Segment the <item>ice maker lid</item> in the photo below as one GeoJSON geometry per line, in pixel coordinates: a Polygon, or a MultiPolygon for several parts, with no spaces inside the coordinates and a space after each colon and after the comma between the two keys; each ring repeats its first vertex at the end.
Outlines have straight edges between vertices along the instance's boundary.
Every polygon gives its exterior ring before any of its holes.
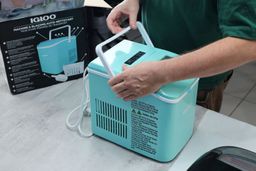
{"type": "MultiPolygon", "coordinates": [[[[128,66],[133,66],[139,63],[149,61],[156,61],[168,59],[177,56],[177,54],[164,50],[147,46],[143,44],[138,43],[127,40],[123,40],[110,49],[105,52],[105,54],[107,57],[107,61],[110,65],[114,73],[117,74],[122,72],[122,67],[124,64],[128,66]]],[[[191,87],[195,86],[199,79],[188,79],[167,84],[161,87],[160,90],[153,94],[171,100],[175,100],[180,98],[190,91],[191,87]]],[[[95,58],[88,66],[88,71],[96,73],[102,76],[108,77],[107,72],[100,59],[101,58],[95,58]]]]}
{"type": "Polygon", "coordinates": [[[193,87],[197,85],[198,79],[188,79],[186,80],[179,81],[171,83],[170,83],[161,87],[155,94],[156,94],[163,97],[171,100],[175,100],[179,99],[181,100],[186,94],[190,92],[193,87]]]}

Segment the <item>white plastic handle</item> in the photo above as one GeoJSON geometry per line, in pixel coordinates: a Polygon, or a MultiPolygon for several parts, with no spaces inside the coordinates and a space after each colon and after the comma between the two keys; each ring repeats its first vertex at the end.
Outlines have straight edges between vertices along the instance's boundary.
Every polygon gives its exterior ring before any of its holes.
{"type": "MultiPolygon", "coordinates": [[[[104,46],[118,38],[128,32],[131,28],[130,26],[124,29],[123,30],[112,37],[97,45],[96,48],[96,53],[99,57],[107,71],[111,78],[112,76],[113,78],[114,74],[108,63],[106,59],[106,57],[103,51],[103,46],[104,46]]],[[[136,23],[139,31],[142,36],[142,37],[148,46],[154,47],[154,46],[147,33],[142,23],[138,22],[136,23]]]]}
{"type": "Polygon", "coordinates": [[[68,28],[68,42],[71,42],[71,26],[70,25],[66,25],[64,26],[50,30],[49,33],[49,40],[53,39],[52,38],[52,32],[56,31],[61,29],[68,28]]]}

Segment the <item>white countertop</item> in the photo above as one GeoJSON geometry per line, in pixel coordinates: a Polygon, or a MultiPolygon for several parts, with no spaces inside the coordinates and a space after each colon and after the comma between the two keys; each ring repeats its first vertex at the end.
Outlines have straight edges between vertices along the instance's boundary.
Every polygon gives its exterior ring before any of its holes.
{"type": "Polygon", "coordinates": [[[0,95],[1,99],[0,106],[1,111],[0,116],[0,155],[1,153],[0,168],[1,171],[80,171],[92,171],[105,170],[118,171],[122,170],[125,171],[144,170],[151,171],[162,170],[160,171],[168,170],[172,163],[162,164],[143,157],[97,137],[93,137],[85,139],[79,137],[77,133],[69,131],[65,125],[65,120],[68,113],[80,103],[82,84],[82,79],[56,85],[50,87],[29,92],[14,96],[10,94],[6,84],[1,76],[0,91],[0,95]]]}
{"type": "Polygon", "coordinates": [[[225,145],[237,145],[251,150],[256,152],[256,128],[250,125],[227,117],[205,109],[198,106],[196,114],[197,119],[194,134],[188,144],[173,162],[165,163],[160,163],[141,156],[97,137],[93,137],[85,139],[78,136],[77,133],[69,131],[65,125],[65,120],[68,113],[80,103],[82,86],[82,81],[81,79],[13,96],[9,92],[8,87],[2,75],[0,75],[0,110],[0,155],[1,153],[0,168],[1,171],[85,171],[121,171],[164,171],[171,170],[180,171],[184,170],[197,158],[205,152],[215,147],[225,145]]]}

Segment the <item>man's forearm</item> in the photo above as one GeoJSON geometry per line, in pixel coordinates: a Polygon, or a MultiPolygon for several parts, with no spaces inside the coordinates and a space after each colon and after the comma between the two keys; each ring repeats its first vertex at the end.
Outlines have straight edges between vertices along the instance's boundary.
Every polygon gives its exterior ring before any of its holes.
{"type": "Polygon", "coordinates": [[[172,82],[174,81],[196,77],[205,77],[210,76],[230,70],[243,64],[247,63],[256,59],[256,41],[250,41],[236,38],[228,37],[215,42],[195,51],[185,54],[173,59],[161,61],[159,66],[159,72],[166,73],[162,75],[164,79],[164,83],[172,82]]]}

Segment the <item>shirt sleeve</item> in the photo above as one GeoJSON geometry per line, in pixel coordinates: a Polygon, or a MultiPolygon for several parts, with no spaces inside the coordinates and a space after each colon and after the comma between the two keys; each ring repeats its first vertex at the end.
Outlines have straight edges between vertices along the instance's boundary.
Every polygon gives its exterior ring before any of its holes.
{"type": "Polygon", "coordinates": [[[218,0],[218,10],[219,26],[222,33],[224,37],[236,37],[251,40],[256,40],[256,0],[218,0]]]}

